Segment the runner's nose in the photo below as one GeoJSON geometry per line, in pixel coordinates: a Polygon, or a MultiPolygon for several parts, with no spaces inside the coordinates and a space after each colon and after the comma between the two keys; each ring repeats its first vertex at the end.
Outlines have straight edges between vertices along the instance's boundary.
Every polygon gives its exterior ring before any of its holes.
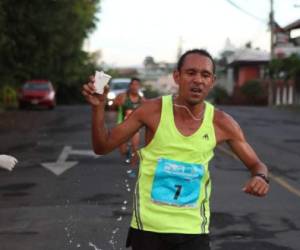
{"type": "Polygon", "coordinates": [[[198,84],[204,84],[205,83],[204,78],[200,72],[196,74],[195,75],[193,79],[193,83],[198,84]]]}

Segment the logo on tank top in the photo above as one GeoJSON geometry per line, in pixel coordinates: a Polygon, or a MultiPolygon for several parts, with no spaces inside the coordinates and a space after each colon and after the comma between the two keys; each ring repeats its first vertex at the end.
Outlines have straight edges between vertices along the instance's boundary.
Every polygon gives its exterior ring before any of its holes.
{"type": "Polygon", "coordinates": [[[209,140],[209,137],[207,133],[205,134],[204,134],[202,138],[205,140],[209,140]]]}

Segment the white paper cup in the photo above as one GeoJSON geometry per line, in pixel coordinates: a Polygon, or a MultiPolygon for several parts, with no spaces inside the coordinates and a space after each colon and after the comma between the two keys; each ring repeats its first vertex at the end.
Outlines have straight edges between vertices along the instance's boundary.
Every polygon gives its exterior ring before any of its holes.
{"type": "Polygon", "coordinates": [[[98,94],[103,94],[104,89],[105,85],[107,85],[109,81],[111,78],[111,76],[107,74],[105,74],[102,70],[101,72],[97,71],[96,70],[95,77],[95,81],[94,83],[97,95],[98,94]]]}

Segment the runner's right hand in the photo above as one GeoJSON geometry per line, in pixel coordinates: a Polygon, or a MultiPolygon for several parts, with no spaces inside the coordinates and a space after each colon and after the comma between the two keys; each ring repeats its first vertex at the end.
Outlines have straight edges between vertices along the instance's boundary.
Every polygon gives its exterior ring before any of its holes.
{"type": "Polygon", "coordinates": [[[100,106],[105,105],[107,93],[108,93],[108,86],[106,86],[105,85],[103,94],[98,94],[95,92],[95,88],[94,83],[95,79],[94,76],[90,76],[90,81],[86,84],[83,85],[82,92],[83,95],[87,101],[87,102],[93,106],[100,106]]]}

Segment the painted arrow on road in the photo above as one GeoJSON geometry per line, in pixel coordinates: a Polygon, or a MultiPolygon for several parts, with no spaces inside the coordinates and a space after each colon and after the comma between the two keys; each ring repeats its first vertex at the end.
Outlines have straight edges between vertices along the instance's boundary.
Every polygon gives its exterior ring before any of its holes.
{"type": "Polygon", "coordinates": [[[98,159],[99,155],[94,154],[94,152],[90,150],[72,150],[72,147],[70,146],[65,146],[62,151],[56,162],[54,162],[42,163],[41,165],[53,173],[58,176],[60,175],[69,169],[73,167],[77,164],[78,164],[78,161],[66,161],[68,157],[70,154],[77,155],[92,156],[98,159]]]}

